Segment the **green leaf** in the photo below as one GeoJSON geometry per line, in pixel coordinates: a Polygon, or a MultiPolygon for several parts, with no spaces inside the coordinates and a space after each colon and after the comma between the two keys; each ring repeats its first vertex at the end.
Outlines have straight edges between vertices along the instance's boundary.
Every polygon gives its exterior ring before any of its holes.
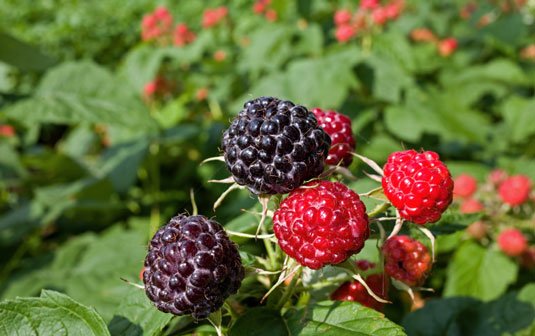
{"type": "Polygon", "coordinates": [[[526,141],[529,136],[535,134],[535,99],[526,100],[516,96],[513,96],[505,102],[502,108],[502,112],[505,122],[509,129],[508,133],[510,136],[511,142],[518,143],[526,141]]]}
{"type": "Polygon", "coordinates": [[[381,100],[392,103],[399,103],[401,96],[401,90],[413,85],[413,80],[402,67],[380,54],[374,54],[366,59],[366,64],[372,67],[371,89],[375,98],[381,100]]]}
{"type": "Polygon", "coordinates": [[[39,85],[37,92],[33,97],[12,105],[4,111],[7,116],[27,125],[34,123],[45,122],[71,125],[84,122],[108,124],[135,129],[139,132],[146,134],[154,131],[156,126],[147,109],[141,101],[139,95],[134,94],[131,90],[105,69],[87,61],[83,62],[64,63],[48,72],[39,85]]]}
{"type": "Polygon", "coordinates": [[[427,228],[435,235],[449,234],[466,229],[470,225],[482,217],[480,213],[465,214],[461,214],[457,212],[450,209],[443,213],[440,220],[437,222],[426,225],[427,228]]]}
{"type": "Polygon", "coordinates": [[[128,80],[136,92],[142,92],[143,86],[156,77],[162,61],[165,55],[160,49],[147,45],[142,45],[130,51],[127,55],[122,66],[120,75],[128,80]]]}
{"type": "Polygon", "coordinates": [[[131,286],[125,298],[118,307],[108,327],[112,336],[125,336],[140,335],[147,336],[158,335],[161,331],[170,321],[173,315],[164,313],[155,308],[151,303],[143,290],[131,286]]]}
{"type": "Polygon", "coordinates": [[[358,303],[349,301],[340,302],[324,301],[301,308],[292,308],[284,315],[291,335],[323,335],[327,336],[332,335],[340,336],[347,335],[383,335],[385,336],[406,335],[401,327],[385,318],[384,315],[372,309],[365,307],[358,303]]]}
{"type": "Polygon", "coordinates": [[[42,54],[38,49],[15,38],[5,33],[0,32],[0,44],[2,47],[0,50],[0,61],[4,62],[24,70],[34,70],[40,71],[45,70],[53,65],[56,61],[42,54]]]}
{"type": "Polygon", "coordinates": [[[263,307],[257,307],[249,310],[241,316],[237,320],[229,331],[229,336],[243,336],[250,335],[253,330],[255,335],[262,336],[280,335],[281,336],[290,335],[288,329],[284,320],[281,316],[279,311],[263,307]]]}
{"type": "Polygon", "coordinates": [[[444,292],[445,296],[449,297],[457,295],[463,295],[472,296],[486,301],[494,299],[504,293],[509,285],[516,281],[518,269],[518,265],[500,252],[494,250],[486,249],[470,241],[468,241],[459,247],[448,267],[447,272],[447,279],[444,292]]]}
{"type": "Polygon", "coordinates": [[[103,320],[94,309],[85,306],[75,301],[66,295],[54,291],[42,290],[40,298],[21,298],[0,302],[0,324],[2,327],[0,334],[9,335],[15,334],[20,335],[37,335],[41,336],[50,335],[65,335],[69,334],[76,335],[110,335],[106,326],[103,320]]]}
{"type": "Polygon", "coordinates": [[[454,335],[462,335],[460,327],[456,321],[458,317],[463,317],[462,314],[465,309],[476,305],[479,307],[481,303],[479,300],[467,297],[455,297],[457,298],[436,299],[426,302],[424,307],[406,316],[402,324],[406,329],[408,335],[415,336],[431,336],[454,335]]]}

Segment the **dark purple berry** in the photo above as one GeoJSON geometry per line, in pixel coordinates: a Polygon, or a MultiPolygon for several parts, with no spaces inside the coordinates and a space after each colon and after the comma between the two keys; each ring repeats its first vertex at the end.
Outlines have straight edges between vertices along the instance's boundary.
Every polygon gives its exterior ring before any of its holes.
{"type": "Polygon", "coordinates": [[[253,194],[284,194],[290,192],[308,180],[318,176],[323,170],[331,143],[331,137],[318,125],[314,114],[305,107],[270,97],[261,97],[244,103],[244,108],[233,121],[229,128],[224,133],[222,144],[226,165],[236,182],[241,185],[246,185],[253,194]]]}
{"type": "Polygon", "coordinates": [[[235,245],[228,237],[220,224],[203,216],[192,216],[188,217],[180,215],[171,219],[169,223],[158,230],[149,245],[149,249],[145,262],[145,270],[143,274],[143,279],[147,296],[159,310],[177,315],[192,314],[194,318],[200,319],[204,318],[221,307],[228,296],[237,292],[244,276],[244,271],[238,251],[235,245]]]}

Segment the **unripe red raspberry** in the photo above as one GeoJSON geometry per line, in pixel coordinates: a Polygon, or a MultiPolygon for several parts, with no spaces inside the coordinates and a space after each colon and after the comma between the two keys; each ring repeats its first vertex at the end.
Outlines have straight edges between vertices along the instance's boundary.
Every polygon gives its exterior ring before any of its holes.
{"type": "Polygon", "coordinates": [[[394,236],[385,242],[382,248],[385,258],[385,270],[388,275],[410,286],[420,286],[423,282],[431,270],[432,265],[431,258],[427,248],[422,243],[407,236],[394,236]]]}
{"type": "Polygon", "coordinates": [[[460,205],[459,212],[465,214],[467,214],[479,212],[483,210],[484,208],[483,204],[479,201],[475,199],[471,198],[466,198],[468,199],[463,200],[461,204],[460,205]]]}
{"type": "Polygon", "coordinates": [[[318,108],[315,108],[311,110],[315,115],[318,121],[318,125],[322,127],[326,133],[330,136],[332,141],[326,162],[328,165],[336,165],[341,161],[343,161],[341,165],[346,167],[350,165],[353,157],[351,153],[355,148],[355,141],[351,127],[351,119],[346,115],[330,110],[324,111],[318,108]]]}
{"type": "Polygon", "coordinates": [[[398,18],[400,13],[400,6],[397,4],[391,4],[384,7],[385,11],[385,14],[388,19],[393,20],[398,18]]]}
{"type": "Polygon", "coordinates": [[[357,194],[342,184],[327,181],[315,180],[298,189],[294,190],[280,205],[279,209],[275,211],[273,219],[273,229],[282,250],[301,264],[312,269],[317,269],[330,264],[339,264],[362,249],[365,241],[369,236],[369,225],[365,207],[357,194]]]}
{"type": "Polygon", "coordinates": [[[265,17],[268,21],[272,22],[276,20],[277,18],[277,12],[273,9],[268,9],[265,14],[265,17]]]}
{"type": "Polygon", "coordinates": [[[519,256],[528,248],[527,241],[525,237],[522,232],[516,229],[507,229],[500,233],[497,240],[501,250],[506,254],[512,257],[519,256]]]}
{"type": "Polygon", "coordinates": [[[371,16],[373,22],[379,25],[381,25],[385,24],[388,19],[387,14],[385,9],[381,7],[377,7],[372,11],[371,16]]]}
{"type": "Polygon", "coordinates": [[[475,192],[477,188],[477,182],[475,178],[468,174],[461,174],[454,179],[454,187],[453,192],[455,196],[466,198],[472,196],[475,192]]]}
{"type": "Polygon", "coordinates": [[[443,213],[451,203],[453,192],[453,182],[448,169],[439,159],[438,154],[428,151],[421,153],[411,150],[392,153],[384,167],[384,175],[382,179],[382,186],[385,194],[394,207],[398,209],[401,217],[418,224],[424,224],[438,221],[443,213]]]}
{"type": "Polygon", "coordinates": [[[7,137],[11,137],[15,135],[15,129],[12,127],[14,126],[8,125],[0,124],[0,136],[7,137]]]}
{"type": "Polygon", "coordinates": [[[343,25],[338,26],[335,33],[336,38],[338,41],[343,43],[348,41],[355,36],[355,30],[351,25],[345,24],[341,24],[343,25]]]}
{"type": "Polygon", "coordinates": [[[351,20],[351,14],[349,11],[345,10],[338,10],[337,12],[336,10],[334,17],[334,21],[335,25],[339,25],[347,23],[351,20]]]}
{"type": "Polygon", "coordinates": [[[429,29],[425,28],[415,28],[411,33],[411,37],[414,41],[423,42],[427,42],[432,41],[436,39],[436,37],[433,32],[429,29]]]}
{"type": "Polygon", "coordinates": [[[480,240],[484,238],[486,236],[487,232],[487,226],[483,221],[479,220],[475,222],[468,226],[467,231],[466,231],[470,237],[476,240],[480,240]]]}
{"type": "Polygon", "coordinates": [[[458,47],[458,42],[455,38],[451,37],[443,40],[439,42],[438,47],[439,52],[441,56],[445,57],[449,57],[458,47]]]}
{"type": "Polygon", "coordinates": [[[504,181],[500,186],[498,191],[501,199],[503,202],[513,206],[519,205],[527,201],[529,197],[529,193],[531,189],[531,184],[530,180],[527,176],[523,175],[517,175],[509,178],[504,181]]]}
{"type": "Polygon", "coordinates": [[[489,175],[489,179],[491,182],[493,184],[497,186],[498,186],[506,180],[508,176],[507,177],[507,172],[501,169],[494,169],[489,175]]]}
{"type": "MultiPolygon", "coordinates": [[[[384,308],[384,304],[376,300],[370,295],[368,293],[365,287],[359,281],[353,280],[355,281],[346,281],[330,295],[331,300],[346,301],[353,301],[358,302],[367,307],[380,311],[384,308]]],[[[365,282],[376,295],[383,299],[387,299],[388,295],[389,284],[388,277],[383,273],[378,274],[373,274],[366,277],[365,282]]],[[[360,270],[364,271],[370,268],[375,268],[376,264],[363,260],[357,260],[356,264],[360,270]]]]}
{"type": "Polygon", "coordinates": [[[359,5],[360,8],[365,9],[373,9],[380,5],[378,0],[362,0],[359,5]]]}

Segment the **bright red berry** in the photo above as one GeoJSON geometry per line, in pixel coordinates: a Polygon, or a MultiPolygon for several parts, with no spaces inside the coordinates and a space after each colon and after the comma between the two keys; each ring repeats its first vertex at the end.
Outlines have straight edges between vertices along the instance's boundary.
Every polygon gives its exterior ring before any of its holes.
{"type": "Polygon", "coordinates": [[[422,243],[407,236],[394,236],[385,242],[382,248],[385,258],[385,272],[393,278],[398,280],[410,286],[420,286],[423,282],[431,270],[432,265],[431,258],[427,248],[422,243]]]}
{"type": "Polygon", "coordinates": [[[477,188],[477,182],[475,178],[468,174],[461,174],[454,179],[454,187],[453,191],[454,195],[460,197],[467,198],[473,195],[477,188]]]}
{"type": "Polygon", "coordinates": [[[311,110],[315,115],[318,121],[318,125],[322,127],[326,133],[330,136],[332,141],[326,163],[330,165],[336,165],[342,160],[342,166],[346,167],[350,165],[353,157],[351,153],[355,148],[355,141],[351,127],[351,119],[345,115],[332,110],[326,110],[324,111],[318,108],[315,108],[311,110]]]}
{"type": "Polygon", "coordinates": [[[500,186],[498,190],[500,197],[503,202],[513,206],[519,205],[527,201],[529,197],[529,193],[531,189],[531,184],[530,180],[527,176],[523,175],[517,175],[509,178],[504,181],[500,186]]]}
{"type": "Polygon", "coordinates": [[[337,12],[336,10],[334,17],[334,21],[335,25],[339,25],[347,23],[351,20],[351,14],[349,11],[345,10],[338,10],[337,12]]]}
{"type": "Polygon", "coordinates": [[[460,205],[459,212],[462,213],[467,214],[479,212],[483,210],[484,208],[483,204],[479,201],[475,199],[471,198],[466,198],[468,199],[463,200],[461,204],[460,205]]]}
{"type": "Polygon", "coordinates": [[[418,153],[412,149],[404,151],[392,153],[384,167],[384,175],[382,179],[382,186],[385,194],[395,208],[399,210],[401,217],[418,224],[424,224],[438,221],[443,213],[452,202],[453,184],[450,173],[445,164],[440,161],[438,154],[429,151],[418,153]]]}
{"type": "Polygon", "coordinates": [[[359,5],[360,8],[365,9],[373,9],[380,5],[378,0],[362,0],[359,5]]]}
{"type": "Polygon", "coordinates": [[[364,204],[356,193],[342,184],[319,180],[315,180],[290,193],[275,212],[273,219],[273,229],[282,250],[301,264],[312,269],[318,269],[326,265],[340,263],[363,248],[365,240],[369,237],[369,223],[364,204]]]}
{"type": "Polygon", "coordinates": [[[0,124],[0,136],[7,137],[11,137],[15,135],[15,129],[10,125],[6,125],[0,124]]]}
{"type": "Polygon", "coordinates": [[[439,52],[443,57],[447,57],[451,55],[458,47],[458,42],[455,38],[451,37],[443,40],[439,42],[438,47],[439,52]]]}
{"type": "Polygon", "coordinates": [[[398,4],[391,4],[384,7],[385,11],[385,14],[388,19],[393,20],[398,18],[400,13],[400,8],[398,4]]]}
{"type": "Polygon", "coordinates": [[[180,23],[176,26],[173,37],[173,41],[176,46],[183,46],[188,44],[194,41],[196,37],[195,33],[193,33],[185,23],[180,23]]]}
{"type": "Polygon", "coordinates": [[[525,251],[528,247],[527,241],[524,235],[519,230],[515,229],[507,229],[500,233],[497,240],[501,250],[506,254],[512,257],[519,256],[525,251]]]}
{"type": "MultiPolygon", "coordinates": [[[[356,281],[346,281],[330,295],[331,300],[346,301],[353,301],[358,302],[367,307],[380,311],[384,308],[384,304],[376,300],[370,295],[368,293],[365,287],[360,282],[356,281]]],[[[383,299],[387,299],[388,295],[389,284],[388,277],[381,273],[379,274],[373,274],[366,277],[365,282],[375,294],[383,299]]],[[[375,268],[375,264],[364,260],[358,260],[356,263],[360,270],[364,271],[370,268],[375,268]],[[365,267],[362,267],[363,263],[365,267]]]]}
{"type": "Polygon", "coordinates": [[[338,26],[335,33],[336,38],[338,41],[343,43],[346,42],[355,36],[356,31],[355,30],[352,26],[347,24],[343,24],[343,25],[338,26]]]}
{"type": "Polygon", "coordinates": [[[387,14],[384,8],[380,7],[377,7],[372,11],[371,16],[373,22],[379,25],[381,25],[385,24],[388,19],[387,14]]]}
{"type": "Polygon", "coordinates": [[[501,169],[494,169],[489,175],[489,179],[491,182],[493,184],[497,186],[504,182],[507,178],[507,172],[501,169]]]}
{"type": "Polygon", "coordinates": [[[277,13],[276,11],[272,9],[268,9],[265,14],[265,16],[267,20],[272,22],[276,20],[277,18],[277,13]]]}
{"type": "Polygon", "coordinates": [[[265,11],[266,5],[263,1],[257,1],[253,6],[253,11],[257,14],[261,14],[265,11]]]}

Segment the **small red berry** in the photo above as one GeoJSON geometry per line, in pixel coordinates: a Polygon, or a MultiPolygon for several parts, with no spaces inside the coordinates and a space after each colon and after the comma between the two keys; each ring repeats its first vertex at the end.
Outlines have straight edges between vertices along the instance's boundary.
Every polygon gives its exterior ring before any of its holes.
{"type": "Polygon", "coordinates": [[[411,35],[412,40],[419,42],[427,42],[432,41],[436,39],[436,37],[433,32],[429,29],[425,28],[419,28],[412,30],[411,35]]]}
{"type": "MultiPolygon", "coordinates": [[[[330,295],[331,300],[344,301],[351,301],[358,302],[367,307],[380,311],[384,308],[384,304],[376,300],[370,295],[368,293],[365,287],[360,282],[356,281],[346,281],[330,295]]],[[[383,273],[378,274],[372,274],[365,278],[365,282],[376,295],[383,299],[387,299],[388,295],[389,284],[388,277],[383,273]]],[[[356,263],[360,270],[364,271],[369,268],[375,268],[375,264],[362,260],[358,260],[356,263]],[[362,262],[366,263],[365,269],[360,266],[362,262]]]]}
{"type": "Polygon", "coordinates": [[[513,206],[519,205],[527,201],[529,197],[529,193],[531,189],[531,184],[530,180],[527,176],[523,175],[517,175],[509,178],[504,181],[500,186],[498,190],[500,197],[503,202],[513,206]]]}
{"type": "Polygon", "coordinates": [[[473,195],[477,188],[477,182],[475,178],[468,174],[461,174],[454,179],[454,187],[453,191],[454,195],[460,197],[467,198],[473,195]]]}
{"type": "Polygon", "coordinates": [[[318,125],[322,127],[326,133],[330,136],[332,141],[326,163],[330,165],[336,165],[342,160],[342,166],[346,167],[350,165],[353,157],[351,153],[355,148],[355,141],[351,127],[351,119],[345,115],[332,110],[326,110],[324,111],[318,108],[315,108],[311,110],[315,115],[318,121],[318,125]]]}
{"type": "Polygon", "coordinates": [[[319,180],[308,182],[304,187],[295,190],[281,203],[279,208],[275,211],[273,219],[273,229],[282,250],[301,264],[312,269],[317,269],[330,264],[339,264],[362,249],[365,241],[369,235],[369,225],[365,207],[357,194],[342,184],[319,180]]]}
{"type": "Polygon", "coordinates": [[[356,32],[354,28],[350,25],[346,24],[345,24],[338,26],[335,33],[336,38],[338,41],[343,43],[348,41],[353,37],[354,37],[356,32]]]}
{"type": "Polygon", "coordinates": [[[400,9],[398,4],[391,4],[384,7],[385,11],[385,14],[388,19],[393,20],[398,18],[400,13],[400,9]]]}
{"type": "Polygon", "coordinates": [[[337,12],[336,10],[334,17],[334,21],[335,25],[339,25],[347,23],[351,20],[351,14],[349,11],[345,10],[338,10],[337,12]]]}
{"type": "Polygon", "coordinates": [[[381,7],[377,7],[372,11],[371,16],[373,22],[379,25],[381,25],[385,24],[388,19],[385,9],[381,7]]]}
{"type": "Polygon", "coordinates": [[[445,164],[439,160],[438,154],[428,151],[421,153],[411,150],[392,153],[384,167],[384,175],[382,179],[382,186],[385,194],[395,208],[399,210],[401,217],[418,224],[432,223],[438,221],[443,213],[452,202],[453,184],[450,173],[445,164]]]}
{"type": "Polygon", "coordinates": [[[155,94],[157,90],[157,84],[156,79],[145,84],[143,88],[143,94],[146,96],[151,96],[155,94]]]}
{"type": "Polygon", "coordinates": [[[497,240],[501,250],[506,254],[512,257],[519,256],[528,248],[527,241],[524,235],[519,230],[515,229],[508,229],[500,233],[497,240]]]}
{"type": "Polygon", "coordinates": [[[458,43],[456,39],[451,37],[443,40],[439,42],[438,47],[439,52],[441,56],[446,57],[450,56],[458,47],[458,43]]]}
{"type": "Polygon", "coordinates": [[[496,185],[497,186],[504,182],[507,178],[508,177],[506,172],[504,170],[500,169],[494,169],[489,175],[489,177],[488,177],[492,184],[496,185]]]}
{"type": "Polygon", "coordinates": [[[465,214],[467,214],[479,212],[483,210],[484,208],[483,204],[479,201],[475,199],[471,198],[466,198],[468,199],[463,200],[461,204],[460,205],[459,212],[465,214]]]}
{"type": "Polygon", "coordinates": [[[410,286],[420,286],[423,282],[431,270],[432,265],[431,258],[427,248],[422,243],[407,236],[395,236],[386,241],[382,248],[385,257],[385,272],[393,278],[398,280],[410,286]]]}
{"type": "Polygon", "coordinates": [[[214,53],[213,58],[218,62],[223,62],[226,58],[226,52],[223,50],[218,50],[214,53]]]}
{"type": "Polygon", "coordinates": [[[209,92],[207,88],[199,88],[196,92],[195,96],[197,101],[201,101],[205,100],[208,96],[209,92]]]}
{"type": "Polygon", "coordinates": [[[373,9],[380,5],[378,0],[362,0],[359,5],[360,8],[365,9],[373,9]]]}
{"type": "Polygon", "coordinates": [[[266,7],[266,4],[262,1],[257,1],[253,6],[253,11],[257,14],[261,14],[265,11],[266,7]]]}
{"type": "Polygon", "coordinates": [[[480,240],[484,238],[486,236],[487,232],[487,225],[482,221],[479,220],[475,222],[468,226],[467,231],[466,231],[470,237],[476,240],[480,240]]]}
{"type": "Polygon", "coordinates": [[[277,13],[276,11],[272,9],[268,9],[265,14],[265,16],[267,20],[272,22],[276,20],[277,18],[277,13]]]}
{"type": "Polygon", "coordinates": [[[151,28],[157,23],[157,20],[155,16],[151,14],[145,14],[142,20],[142,27],[146,29],[151,28]]]}
{"type": "Polygon", "coordinates": [[[183,46],[188,44],[194,41],[196,37],[195,33],[193,33],[185,23],[179,23],[176,27],[174,32],[173,39],[175,45],[178,46],[183,46]]]}
{"type": "Polygon", "coordinates": [[[11,137],[15,135],[15,129],[10,125],[6,125],[0,124],[0,136],[7,137],[11,137]]]}

